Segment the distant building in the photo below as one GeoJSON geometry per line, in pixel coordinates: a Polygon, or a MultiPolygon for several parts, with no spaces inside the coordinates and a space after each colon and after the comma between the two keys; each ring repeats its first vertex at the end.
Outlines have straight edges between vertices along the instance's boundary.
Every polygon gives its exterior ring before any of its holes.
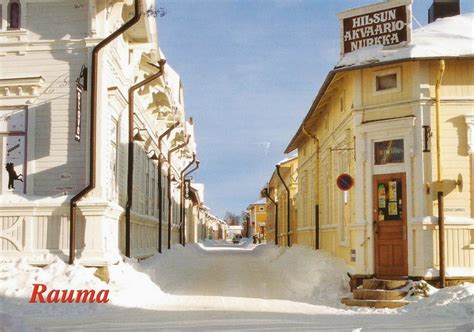
{"type": "Polygon", "coordinates": [[[227,231],[227,239],[231,239],[235,237],[236,235],[240,235],[244,236],[246,234],[243,234],[243,226],[241,225],[229,225],[227,231]]]}
{"type": "Polygon", "coordinates": [[[285,246],[296,243],[300,240],[305,243],[307,235],[305,234],[311,229],[298,224],[297,205],[298,183],[298,156],[296,155],[278,162],[280,176],[276,168],[271,177],[267,185],[262,192],[262,200],[266,201],[267,208],[266,221],[266,238],[267,242],[274,242],[280,245],[285,246]],[[291,216],[288,220],[288,214],[291,216]]]}
{"type": "Polygon", "coordinates": [[[265,232],[267,216],[267,205],[265,199],[260,199],[260,200],[251,204],[247,207],[248,215],[248,220],[249,224],[248,236],[251,237],[255,235],[262,241],[265,239],[265,232]]]}

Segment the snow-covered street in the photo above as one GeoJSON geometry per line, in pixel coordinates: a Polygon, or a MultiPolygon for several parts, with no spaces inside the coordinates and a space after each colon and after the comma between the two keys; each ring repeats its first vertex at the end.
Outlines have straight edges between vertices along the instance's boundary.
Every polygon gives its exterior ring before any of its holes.
{"type": "Polygon", "coordinates": [[[202,243],[198,245],[176,246],[171,250],[143,261],[122,263],[110,268],[110,284],[105,284],[92,275],[96,269],[88,269],[77,265],[71,267],[52,257],[53,262],[49,267],[41,268],[30,267],[25,261],[14,261],[2,263],[0,293],[1,297],[2,327],[7,331],[52,330],[199,330],[245,330],[249,331],[272,330],[331,330],[335,331],[374,330],[469,331],[474,330],[474,284],[468,284],[439,291],[427,298],[410,304],[405,308],[394,310],[386,309],[348,308],[338,302],[348,291],[344,263],[327,254],[296,246],[290,249],[278,248],[272,245],[254,245],[247,242],[237,246],[220,241],[202,243]],[[39,304],[28,304],[33,283],[47,283],[48,288],[65,289],[110,289],[109,304],[39,304]]]}

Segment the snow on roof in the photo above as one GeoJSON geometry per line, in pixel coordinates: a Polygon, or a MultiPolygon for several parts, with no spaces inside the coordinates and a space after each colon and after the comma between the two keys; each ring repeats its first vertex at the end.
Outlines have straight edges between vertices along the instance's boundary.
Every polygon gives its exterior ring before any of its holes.
{"type": "Polygon", "coordinates": [[[259,199],[259,200],[255,202],[250,204],[249,206],[257,205],[261,205],[266,204],[266,198],[263,198],[259,199]]]}
{"type": "Polygon", "coordinates": [[[196,183],[192,182],[191,184],[191,188],[195,189],[197,191],[199,198],[201,202],[204,202],[204,184],[202,183],[196,183]]]}
{"type": "MultiPolygon", "coordinates": [[[[175,105],[179,105],[183,102],[180,102],[180,93],[181,79],[178,73],[167,63],[165,67],[165,80],[171,91],[171,94],[175,105]]],[[[166,59],[166,58],[162,51],[160,49],[160,54],[161,58],[166,59]]]]}
{"type": "Polygon", "coordinates": [[[286,158],[278,162],[277,165],[281,165],[285,163],[293,160],[297,158],[298,156],[297,152],[296,154],[295,154],[292,156],[286,158]]]}
{"type": "Polygon", "coordinates": [[[345,67],[398,60],[402,59],[423,58],[456,57],[470,57],[474,56],[474,13],[468,13],[439,19],[432,23],[413,31],[411,43],[401,47],[397,46],[390,46],[376,45],[362,48],[347,54],[342,58],[336,66],[336,68],[345,67]]]}

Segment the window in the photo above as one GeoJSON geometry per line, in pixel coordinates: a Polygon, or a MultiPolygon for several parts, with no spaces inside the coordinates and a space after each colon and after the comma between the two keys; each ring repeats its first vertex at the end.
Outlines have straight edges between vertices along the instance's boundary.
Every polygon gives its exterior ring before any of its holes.
{"type": "Polygon", "coordinates": [[[264,208],[263,207],[259,207],[259,211],[264,211],[264,208]]]}
{"type": "Polygon", "coordinates": [[[150,197],[149,192],[150,173],[150,163],[145,154],[145,166],[144,164],[145,172],[145,214],[148,215],[149,213],[149,195],[150,197]]]}
{"type": "Polygon", "coordinates": [[[374,78],[374,94],[390,93],[397,92],[401,92],[401,72],[400,68],[391,68],[393,69],[388,69],[376,72],[374,78]]]}
{"type": "Polygon", "coordinates": [[[112,123],[110,131],[111,146],[110,153],[110,175],[109,198],[113,200],[113,201],[117,201],[118,185],[118,164],[117,166],[118,154],[117,143],[119,140],[118,121],[112,118],[111,123],[112,123]]]}
{"type": "Polygon", "coordinates": [[[20,2],[17,0],[11,0],[9,4],[8,16],[9,28],[10,29],[20,29],[21,17],[21,11],[20,2]]]}
{"type": "Polygon", "coordinates": [[[1,195],[11,192],[13,194],[26,193],[26,183],[27,179],[26,170],[26,128],[27,108],[2,108],[0,111],[0,148],[2,152],[1,157],[4,170],[1,174],[0,179],[2,186],[1,195]]]}
{"type": "Polygon", "coordinates": [[[378,76],[376,78],[376,90],[378,91],[396,88],[397,86],[397,75],[395,74],[388,74],[390,75],[378,76]]]}

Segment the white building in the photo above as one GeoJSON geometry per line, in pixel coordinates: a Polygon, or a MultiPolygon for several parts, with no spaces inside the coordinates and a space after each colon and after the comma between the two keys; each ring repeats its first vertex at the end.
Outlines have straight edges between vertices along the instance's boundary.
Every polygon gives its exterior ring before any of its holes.
{"type": "Polygon", "coordinates": [[[104,265],[116,262],[124,252],[135,257],[145,257],[154,254],[159,246],[159,219],[161,215],[161,250],[167,247],[169,233],[171,243],[179,242],[179,220],[180,186],[175,185],[182,169],[192,161],[196,151],[192,122],[185,122],[182,84],[178,74],[167,64],[163,64],[164,57],[159,48],[153,0],[0,0],[2,17],[0,29],[0,120],[2,171],[0,179],[2,193],[0,201],[0,252],[2,256],[27,256],[38,262],[45,261],[40,254],[55,253],[66,259],[75,258],[84,265],[104,265]],[[127,192],[129,165],[129,136],[133,137],[133,187],[127,192]],[[126,211],[127,198],[131,198],[129,244],[127,251],[126,211]],[[134,84],[133,123],[129,129],[129,94],[134,84]],[[70,250],[70,225],[76,225],[73,232],[74,250],[70,250]],[[156,79],[140,87],[141,82],[155,74],[156,79]],[[157,159],[161,155],[161,180],[157,159]],[[71,224],[70,216],[77,217],[71,224]],[[77,208],[71,201],[77,200],[77,208]]]}

